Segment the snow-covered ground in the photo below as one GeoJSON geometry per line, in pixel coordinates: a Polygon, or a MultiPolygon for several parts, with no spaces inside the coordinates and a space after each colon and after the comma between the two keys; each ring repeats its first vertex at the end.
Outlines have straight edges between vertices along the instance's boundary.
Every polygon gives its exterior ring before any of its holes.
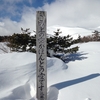
{"type": "MultiPolygon", "coordinates": [[[[92,30],[78,27],[67,27],[56,25],[52,26],[47,27],[47,32],[48,36],[54,35],[56,33],[53,33],[57,31],[57,29],[60,29],[60,32],[63,32],[59,35],[61,36],[65,36],[70,35],[74,38],[72,39],[77,39],[79,36],[80,34],[81,37],[86,36],[93,34],[92,32],[95,30],[98,30],[100,28],[90,29],[92,30]]],[[[31,35],[34,35],[35,33],[36,32],[32,32],[31,35]]]]}
{"type": "MultiPolygon", "coordinates": [[[[48,100],[100,100],[100,42],[90,42],[88,43],[78,44],[79,48],[80,47],[79,51],[75,54],[73,54],[67,55],[66,63],[56,58],[47,58],[47,76],[48,96],[48,100]]],[[[17,52],[13,53],[10,53],[0,54],[0,100],[35,100],[36,88],[36,55],[32,53],[25,52],[21,53],[15,53],[17,52]]]]}
{"type": "Polygon", "coordinates": [[[7,42],[0,42],[0,54],[5,53],[10,53],[11,51],[9,47],[7,46],[7,42]]]}
{"type": "Polygon", "coordinates": [[[63,32],[59,35],[64,36],[70,35],[75,39],[77,39],[79,35],[83,37],[84,36],[90,35],[94,33],[91,32],[93,31],[88,29],[77,27],[67,27],[56,25],[55,26],[51,26],[47,28],[47,33],[50,34],[54,35],[54,31],[55,32],[58,30],[56,29],[60,29],[61,32],[63,32]]]}

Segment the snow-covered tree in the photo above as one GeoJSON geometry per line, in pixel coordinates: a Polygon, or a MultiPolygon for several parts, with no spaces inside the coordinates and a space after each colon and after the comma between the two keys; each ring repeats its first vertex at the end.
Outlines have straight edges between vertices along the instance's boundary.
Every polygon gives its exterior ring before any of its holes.
{"type": "Polygon", "coordinates": [[[74,39],[69,35],[65,36],[60,36],[61,33],[63,33],[59,30],[61,29],[56,29],[58,30],[53,33],[55,33],[54,36],[48,37],[47,40],[47,44],[48,54],[50,57],[50,50],[53,51],[54,55],[56,55],[58,53],[72,53],[77,52],[79,47],[78,46],[71,48],[69,48],[70,46],[76,43],[76,40],[72,40],[74,39]]]}
{"type": "Polygon", "coordinates": [[[30,33],[29,30],[30,29],[23,30],[23,28],[21,28],[21,33],[20,34],[18,33],[14,33],[10,38],[8,46],[10,47],[12,51],[16,51],[21,52],[25,51],[36,52],[34,48],[32,47],[36,46],[36,38],[34,34],[34,36],[30,36],[31,31],[30,33]]]}
{"type": "MultiPolygon", "coordinates": [[[[52,51],[52,56],[54,56],[59,53],[73,53],[78,51],[78,46],[71,48],[69,48],[70,46],[76,43],[76,40],[72,40],[74,39],[69,35],[65,36],[60,36],[60,35],[62,32],[61,33],[60,29],[56,29],[58,30],[53,33],[55,33],[54,36],[47,37],[47,56],[51,56],[50,52],[51,53],[52,51]]],[[[27,51],[32,52],[36,52],[36,35],[32,36],[30,34],[29,29],[23,30],[23,28],[21,28],[21,32],[22,31],[20,34],[16,33],[14,33],[11,37],[9,41],[10,42],[8,46],[10,47],[12,51],[16,51],[20,52],[27,51]]]]}

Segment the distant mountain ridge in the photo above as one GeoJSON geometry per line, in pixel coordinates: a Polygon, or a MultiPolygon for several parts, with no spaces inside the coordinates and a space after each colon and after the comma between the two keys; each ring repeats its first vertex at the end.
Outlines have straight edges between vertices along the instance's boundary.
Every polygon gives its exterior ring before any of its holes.
{"type": "Polygon", "coordinates": [[[91,35],[92,33],[92,31],[84,28],[74,27],[65,27],[57,25],[53,26],[51,26],[47,28],[47,33],[53,35],[54,35],[54,31],[57,31],[57,29],[61,29],[59,30],[63,33],[59,34],[63,36],[70,34],[68,35],[71,35],[75,40],[79,35],[83,37],[84,36],[91,35]]]}

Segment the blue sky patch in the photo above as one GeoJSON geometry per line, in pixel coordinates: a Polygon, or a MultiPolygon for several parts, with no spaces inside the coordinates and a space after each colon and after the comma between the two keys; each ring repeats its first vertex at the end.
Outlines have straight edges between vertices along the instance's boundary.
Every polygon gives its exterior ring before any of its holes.
{"type": "Polygon", "coordinates": [[[31,7],[36,8],[41,7],[46,3],[50,4],[51,3],[55,1],[53,0],[15,0],[17,1],[13,0],[15,1],[7,0],[0,0],[0,18],[10,18],[11,20],[19,22],[21,18],[24,7],[29,7],[33,8],[31,7]]]}

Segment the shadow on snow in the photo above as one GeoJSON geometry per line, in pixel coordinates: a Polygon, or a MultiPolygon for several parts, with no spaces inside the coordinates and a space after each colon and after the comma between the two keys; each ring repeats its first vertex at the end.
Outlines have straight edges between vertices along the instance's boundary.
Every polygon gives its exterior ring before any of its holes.
{"type": "Polygon", "coordinates": [[[74,85],[79,83],[84,82],[97,77],[100,76],[100,74],[98,73],[94,74],[91,74],[87,76],[82,77],[80,78],[67,81],[59,83],[53,85],[51,86],[55,86],[58,90],[59,88],[59,90],[69,86],[74,85]]]}
{"type": "Polygon", "coordinates": [[[81,60],[87,59],[87,57],[83,56],[88,54],[89,53],[77,52],[79,53],[74,53],[64,56],[63,61],[66,63],[71,62],[69,61],[81,60]]]}

